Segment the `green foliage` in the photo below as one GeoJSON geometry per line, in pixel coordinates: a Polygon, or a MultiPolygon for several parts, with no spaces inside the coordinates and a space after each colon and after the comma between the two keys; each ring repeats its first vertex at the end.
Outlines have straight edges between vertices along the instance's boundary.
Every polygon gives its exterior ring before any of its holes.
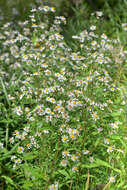
{"type": "MultiPolygon", "coordinates": [[[[63,17],[51,15],[56,10],[47,6],[41,6],[36,9],[32,9],[28,22],[20,22],[18,26],[18,30],[13,29],[10,23],[6,23],[1,27],[0,44],[0,64],[1,68],[0,73],[0,115],[1,119],[0,124],[0,188],[10,190],[16,189],[27,190],[85,190],[92,189],[100,184],[105,189],[109,188],[111,190],[117,189],[119,190],[127,188],[126,181],[127,176],[126,167],[127,145],[126,128],[126,110],[127,112],[126,98],[127,90],[125,86],[126,77],[126,61],[127,53],[124,44],[125,40],[120,39],[120,31],[125,32],[125,26],[121,27],[120,24],[125,22],[123,16],[120,22],[118,18],[114,21],[110,9],[110,4],[105,4],[106,10],[103,14],[95,12],[91,15],[91,9],[87,3],[81,4],[79,3],[71,7],[72,14],[74,14],[70,20],[63,17]],[[118,30],[112,39],[104,33],[108,33],[106,25],[107,21],[118,30]],[[109,11],[108,20],[105,19],[106,11],[109,11]],[[101,29],[106,29],[103,33],[101,29]]],[[[65,0],[65,12],[69,16],[70,3],[65,0]]],[[[96,6],[98,7],[102,6],[100,0],[96,6]]]]}

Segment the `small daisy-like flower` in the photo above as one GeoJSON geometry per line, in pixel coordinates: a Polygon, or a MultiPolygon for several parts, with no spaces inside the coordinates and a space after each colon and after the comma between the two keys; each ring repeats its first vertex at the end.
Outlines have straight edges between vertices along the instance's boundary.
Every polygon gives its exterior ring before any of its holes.
{"type": "Polygon", "coordinates": [[[21,136],[20,139],[23,140],[26,138],[27,132],[24,131],[21,136]]]}
{"type": "Polygon", "coordinates": [[[21,163],[21,159],[16,159],[15,162],[15,164],[20,164],[21,163]]]}
{"type": "Polygon", "coordinates": [[[13,144],[14,142],[14,137],[11,137],[9,140],[10,144],[13,144]]]}
{"type": "Polygon", "coordinates": [[[62,154],[63,157],[67,157],[71,155],[70,154],[69,151],[63,151],[62,154]]]}
{"type": "Polygon", "coordinates": [[[76,138],[76,136],[72,134],[71,133],[70,138],[73,140],[77,139],[76,138]]]}
{"type": "Polygon", "coordinates": [[[54,112],[51,112],[51,115],[54,115],[54,112]]]}
{"type": "Polygon", "coordinates": [[[79,131],[77,129],[73,129],[73,133],[74,135],[78,135],[79,137],[79,131]]]}
{"type": "Polygon", "coordinates": [[[34,121],[35,120],[34,117],[30,117],[29,119],[30,121],[34,121]]]}
{"type": "Polygon", "coordinates": [[[74,101],[76,100],[72,101],[72,105],[76,105],[76,101],[74,101]]]}
{"type": "Polygon", "coordinates": [[[51,97],[50,102],[54,104],[56,102],[54,98],[52,98],[51,97]]]}
{"type": "Polygon", "coordinates": [[[101,40],[101,45],[104,46],[105,44],[105,40],[101,40]]]}
{"type": "Polygon", "coordinates": [[[106,101],[111,104],[113,103],[112,100],[111,101],[110,99],[106,101]]]}
{"type": "Polygon", "coordinates": [[[16,159],[16,156],[14,155],[10,157],[12,158],[11,159],[12,161],[16,159]]]}
{"type": "Polygon", "coordinates": [[[83,104],[81,103],[83,102],[79,101],[78,100],[77,105],[81,106],[83,104]]]}
{"type": "Polygon", "coordinates": [[[66,21],[66,18],[63,16],[62,16],[59,18],[63,21],[66,21]]]}
{"type": "Polygon", "coordinates": [[[50,108],[46,108],[45,111],[48,115],[49,114],[51,113],[51,109],[50,108]]]}
{"type": "Polygon", "coordinates": [[[111,146],[109,146],[107,150],[107,152],[112,152],[113,151],[113,147],[111,146]]]}
{"type": "Polygon", "coordinates": [[[115,177],[113,176],[111,177],[109,177],[109,182],[114,183],[115,181],[115,177]]]}
{"type": "Polygon", "coordinates": [[[29,132],[30,127],[25,127],[24,130],[25,132],[29,132]]]}
{"type": "Polygon", "coordinates": [[[14,100],[15,98],[10,95],[8,95],[9,100],[14,100]]]}
{"type": "Polygon", "coordinates": [[[103,62],[103,60],[100,56],[97,60],[98,64],[102,64],[103,62]]]}
{"type": "Polygon", "coordinates": [[[59,103],[55,108],[54,111],[58,111],[58,110],[60,107],[59,103]]]}
{"type": "Polygon", "coordinates": [[[56,184],[53,184],[49,186],[49,190],[58,190],[58,183],[54,183],[56,184]]]}
{"type": "Polygon", "coordinates": [[[62,160],[61,163],[62,166],[67,166],[68,161],[66,160],[62,160]]]}
{"type": "Polygon", "coordinates": [[[48,88],[47,88],[43,91],[47,94],[50,92],[48,88]]]}
{"type": "Polygon", "coordinates": [[[68,142],[68,136],[63,136],[62,138],[62,142],[68,142]]]}
{"type": "Polygon", "coordinates": [[[78,161],[78,157],[76,155],[72,155],[71,158],[71,160],[75,162],[76,161],[78,161]]]}
{"type": "Polygon", "coordinates": [[[41,108],[40,108],[37,113],[41,116],[45,114],[45,111],[41,108]]]}
{"type": "Polygon", "coordinates": [[[95,158],[91,157],[89,159],[91,163],[95,160],[93,159],[95,158]]]}
{"type": "Polygon", "coordinates": [[[29,150],[32,146],[32,145],[28,143],[27,145],[26,143],[26,146],[29,150]]]}
{"type": "Polygon", "coordinates": [[[92,79],[89,75],[86,80],[88,81],[92,81],[92,79]]]}
{"type": "Polygon", "coordinates": [[[19,132],[19,131],[16,130],[14,135],[15,135],[16,138],[20,138],[21,136],[19,132]]]}
{"type": "Polygon", "coordinates": [[[68,110],[70,110],[74,107],[70,104],[68,104],[67,107],[68,110]]]}
{"type": "Polygon", "coordinates": [[[84,149],[83,151],[82,151],[84,155],[85,155],[89,154],[89,150],[84,149]]]}
{"type": "Polygon", "coordinates": [[[58,111],[60,112],[58,113],[63,113],[65,111],[63,107],[60,107],[58,111]]]}
{"type": "Polygon", "coordinates": [[[119,128],[117,123],[111,123],[110,126],[114,129],[115,129],[119,128]]]}
{"type": "Polygon", "coordinates": [[[43,9],[46,13],[47,12],[50,10],[50,7],[46,6],[44,6],[43,9]]]}
{"type": "Polygon", "coordinates": [[[60,77],[60,74],[59,73],[55,73],[56,78],[57,77],[60,77]]]}
{"type": "Polygon", "coordinates": [[[19,106],[15,108],[14,112],[18,115],[20,115],[18,116],[22,115],[23,112],[22,111],[21,107],[19,106]]]}
{"type": "Polygon", "coordinates": [[[51,7],[50,10],[51,12],[55,12],[55,8],[53,7],[51,7]]]}
{"type": "Polygon", "coordinates": [[[56,47],[53,45],[51,47],[50,45],[50,50],[55,50],[56,47]]]}
{"type": "Polygon", "coordinates": [[[18,152],[19,153],[23,153],[24,149],[23,147],[18,147],[17,153],[18,152]]]}
{"type": "Polygon", "coordinates": [[[50,97],[47,97],[46,99],[49,103],[50,101],[50,97]]]}
{"type": "Polygon", "coordinates": [[[92,41],[91,44],[92,46],[96,46],[97,44],[97,42],[96,41],[92,41]]]}
{"type": "Polygon", "coordinates": [[[47,130],[43,130],[44,134],[49,134],[49,131],[47,130]]]}
{"type": "Polygon", "coordinates": [[[96,30],[96,26],[94,25],[93,24],[90,28],[90,30],[93,30],[91,31],[96,30]]]}
{"type": "Polygon", "coordinates": [[[44,71],[47,76],[51,75],[51,71],[47,70],[44,71]]]}
{"type": "Polygon", "coordinates": [[[110,140],[111,139],[105,138],[104,141],[105,144],[109,144],[110,140]]]}
{"type": "Polygon", "coordinates": [[[92,115],[93,119],[96,121],[98,118],[99,120],[99,117],[95,111],[92,115]]]}
{"type": "Polygon", "coordinates": [[[117,148],[117,152],[119,152],[123,154],[124,152],[124,150],[118,149],[117,148]]]}
{"type": "Polygon", "coordinates": [[[31,12],[36,12],[36,10],[37,9],[33,8],[32,7],[31,12]]]}
{"type": "Polygon", "coordinates": [[[122,26],[125,31],[127,31],[127,23],[123,23],[122,26]]]}
{"type": "Polygon", "coordinates": [[[99,17],[103,16],[103,12],[99,11],[96,11],[96,15],[99,17]]]}
{"type": "Polygon", "coordinates": [[[60,131],[63,132],[64,131],[66,126],[64,124],[60,126],[60,131]]]}
{"type": "Polygon", "coordinates": [[[74,172],[78,172],[78,170],[79,172],[78,167],[74,166],[73,168],[72,166],[72,171],[74,172]]]}
{"type": "Polygon", "coordinates": [[[46,120],[47,122],[52,121],[52,117],[53,116],[49,115],[47,117],[46,115],[46,120]]]}
{"type": "Polygon", "coordinates": [[[16,169],[16,164],[14,164],[13,167],[13,169],[16,169]]]}

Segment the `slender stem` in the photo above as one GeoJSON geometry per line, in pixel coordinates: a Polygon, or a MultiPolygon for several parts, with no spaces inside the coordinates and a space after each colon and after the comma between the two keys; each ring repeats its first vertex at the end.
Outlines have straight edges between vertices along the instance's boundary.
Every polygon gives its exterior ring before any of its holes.
{"type": "Polygon", "coordinates": [[[9,134],[8,136],[9,132],[8,124],[7,123],[6,132],[6,138],[5,136],[6,140],[6,150],[7,148],[8,142],[8,138],[9,134]]]}
{"type": "Polygon", "coordinates": [[[105,185],[106,186],[102,189],[105,190],[107,189],[111,182],[110,181],[105,185]]]}

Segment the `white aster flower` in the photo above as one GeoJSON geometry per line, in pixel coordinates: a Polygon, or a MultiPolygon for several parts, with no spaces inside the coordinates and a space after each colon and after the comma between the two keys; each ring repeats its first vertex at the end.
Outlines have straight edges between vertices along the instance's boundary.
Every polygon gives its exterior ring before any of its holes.
{"type": "Polygon", "coordinates": [[[108,153],[113,152],[113,147],[111,146],[109,146],[107,150],[108,153]]]}
{"type": "Polygon", "coordinates": [[[103,12],[99,11],[96,11],[96,15],[99,17],[103,16],[103,12]]]}
{"type": "Polygon", "coordinates": [[[62,160],[61,163],[62,166],[67,166],[68,161],[66,160],[62,160]]]}
{"type": "Polygon", "coordinates": [[[96,26],[94,25],[93,24],[90,28],[90,30],[93,30],[91,31],[96,30],[96,26]]]}
{"type": "Polygon", "coordinates": [[[49,190],[58,190],[58,183],[56,181],[56,183],[49,186],[49,190]]]}
{"type": "Polygon", "coordinates": [[[109,182],[114,183],[115,182],[115,178],[116,177],[112,176],[110,177],[109,178],[109,182]]]}
{"type": "Polygon", "coordinates": [[[72,171],[74,172],[78,172],[78,167],[74,166],[73,168],[72,166],[72,171]]]}
{"type": "Polygon", "coordinates": [[[24,149],[23,147],[18,147],[17,153],[18,152],[19,153],[23,153],[24,149]]]}
{"type": "Polygon", "coordinates": [[[68,136],[62,136],[62,142],[68,142],[68,136]]]}
{"type": "Polygon", "coordinates": [[[15,164],[20,164],[21,163],[21,159],[16,159],[15,162],[15,164]]]}

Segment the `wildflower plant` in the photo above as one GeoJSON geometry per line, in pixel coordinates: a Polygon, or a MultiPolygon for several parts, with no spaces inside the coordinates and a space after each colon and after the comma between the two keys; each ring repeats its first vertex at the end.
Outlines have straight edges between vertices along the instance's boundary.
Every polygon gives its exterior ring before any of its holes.
{"type": "MultiPolygon", "coordinates": [[[[120,88],[120,83],[122,79],[121,70],[125,63],[127,53],[122,47],[118,39],[110,39],[104,34],[100,35],[96,34],[97,26],[91,25],[88,30],[84,29],[80,34],[71,37],[76,41],[77,47],[73,49],[66,44],[64,38],[61,25],[66,23],[66,18],[62,16],[55,16],[51,20],[51,15],[55,12],[54,8],[46,6],[40,6],[39,8],[31,10],[30,19],[24,22],[20,22],[21,32],[11,29],[11,23],[7,23],[2,26],[0,35],[1,43],[1,54],[0,59],[1,69],[0,73],[1,81],[1,96],[0,113],[2,118],[1,122],[2,126],[3,134],[1,134],[0,151],[1,156],[0,161],[2,170],[0,181],[3,189],[30,189],[47,190],[84,189],[87,184],[92,188],[99,183],[106,183],[110,182],[111,188],[117,188],[119,183],[119,189],[122,187],[126,188],[125,178],[126,170],[122,166],[120,159],[124,162],[126,154],[126,142],[123,141],[124,133],[123,125],[124,123],[124,105],[120,103],[124,102],[124,91],[120,88]],[[117,176],[113,178],[108,176],[117,176]]],[[[97,13],[99,18],[103,14],[97,13]]]]}

